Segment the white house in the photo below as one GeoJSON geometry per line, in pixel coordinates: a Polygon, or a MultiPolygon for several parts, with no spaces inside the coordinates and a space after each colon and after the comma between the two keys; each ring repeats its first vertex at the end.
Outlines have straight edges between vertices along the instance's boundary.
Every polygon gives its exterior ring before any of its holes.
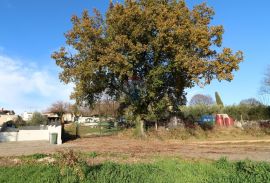
{"type": "Polygon", "coordinates": [[[82,116],[78,118],[78,123],[96,123],[100,122],[100,119],[97,117],[82,117],[82,116]]]}
{"type": "Polygon", "coordinates": [[[2,124],[9,121],[16,120],[18,119],[18,115],[15,115],[15,112],[11,110],[4,110],[3,107],[0,111],[0,126],[4,125],[2,124]]]}
{"type": "Polygon", "coordinates": [[[33,114],[32,112],[25,112],[22,114],[22,118],[24,121],[28,121],[32,118],[33,114]]]}
{"type": "Polygon", "coordinates": [[[66,122],[74,122],[75,115],[74,115],[71,113],[65,113],[63,116],[63,120],[66,122]]]}

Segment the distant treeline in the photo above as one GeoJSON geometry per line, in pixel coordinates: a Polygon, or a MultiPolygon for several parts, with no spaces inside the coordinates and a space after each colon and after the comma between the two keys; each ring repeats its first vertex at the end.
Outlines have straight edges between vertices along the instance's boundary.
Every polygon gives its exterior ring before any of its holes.
{"type": "Polygon", "coordinates": [[[231,117],[238,121],[242,119],[246,121],[261,120],[269,120],[270,118],[270,106],[260,105],[236,105],[221,107],[223,106],[213,105],[197,105],[193,106],[184,106],[180,107],[180,109],[184,118],[187,119],[193,120],[197,120],[203,115],[207,114],[211,115],[218,114],[227,114],[231,117]]]}

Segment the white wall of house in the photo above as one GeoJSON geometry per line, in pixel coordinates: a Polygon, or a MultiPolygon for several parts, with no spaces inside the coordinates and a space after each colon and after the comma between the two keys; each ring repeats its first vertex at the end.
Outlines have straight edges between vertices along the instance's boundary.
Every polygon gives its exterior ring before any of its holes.
{"type": "Polygon", "coordinates": [[[64,122],[65,121],[70,122],[74,122],[74,115],[70,113],[67,113],[63,115],[64,122]]]}
{"type": "Polygon", "coordinates": [[[32,112],[25,112],[22,114],[22,118],[24,121],[28,121],[32,118],[33,114],[32,112]]]}
{"type": "Polygon", "coordinates": [[[18,115],[14,115],[0,114],[0,125],[2,125],[4,123],[9,121],[18,119],[18,115]]]}
{"type": "Polygon", "coordinates": [[[62,144],[61,133],[61,125],[57,126],[48,126],[48,129],[46,130],[20,130],[17,132],[0,132],[0,140],[1,142],[20,141],[50,141],[50,134],[53,133],[57,133],[58,135],[57,140],[57,144],[62,144]]]}
{"type": "Polygon", "coordinates": [[[78,119],[78,123],[97,123],[101,120],[97,117],[79,117],[78,119]]]}

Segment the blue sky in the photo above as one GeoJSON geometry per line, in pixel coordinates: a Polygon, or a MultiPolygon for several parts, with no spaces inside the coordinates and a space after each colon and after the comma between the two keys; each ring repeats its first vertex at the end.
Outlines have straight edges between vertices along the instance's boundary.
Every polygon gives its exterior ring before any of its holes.
{"type": "MultiPolygon", "coordinates": [[[[0,7],[0,102],[0,107],[15,109],[18,113],[31,110],[43,110],[53,102],[59,100],[69,101],[69,95],[72,90],[72,85],[64,85],[58,81],[58,76],[59,70],[52,59],[50,57],[51,53],[63,45],[65,41],[63,33],[71,28],[70,18],[74,14],[79,15],[84,8],[91,11],[94,7],[105,13],[108,6],[108,0],[13,0],[0,0],[0,7]]],[[[258,93],[264,73],[270,61],[270,38],[269,34],[270,30],[270,24],[269,20],[270,14],[270,0],[253,1],[239,0],[228,0],[224,1],[208,0],[207,4],[214,7],[216,14],[212,24],[220,24],[224,25],[225,31],[223,42],[223,46],[230,47],[235,51],[240,50],[244,51],[245,60],[240,66],[240,70],[235,73],[235,79],[231,82],[220,82],[214,81],[208,86],[202,89],[198,87],[188,90],[188,98],[195,94],[199,93],[208,94],[214,97],[214,92],[218,91],[223,99],[224,103],[228,105],[237,103],[243,99],[254,97],[258,97],[258,93]]],[[[201,0],[187,0],[189,6],[202,2],[201,0]]]]}

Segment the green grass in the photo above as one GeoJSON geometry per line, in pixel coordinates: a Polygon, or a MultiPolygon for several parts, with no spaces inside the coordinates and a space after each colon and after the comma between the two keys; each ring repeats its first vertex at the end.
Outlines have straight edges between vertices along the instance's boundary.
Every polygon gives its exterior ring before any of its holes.
{"type": "Polygon", "coordinates": [[[37,182],[35,183],[44,182],[60,182],[65,179],[63,179],[60,174],[60,170],[56,166],[44,165],[36,165],[33,164],[29,165],[24,165],[13,167],[1,167],[0,170],[0,182],[3,183],[14,183],[25,182],[32,183],[37,182]]]}
{"type": "Polygon", "coordinates": [[[253,162],[248,160],[236,162],[229,162],[225,159],[221,159],[218,161],[213,162],[197,161],[189,161],[171,159],[163,160],[154,163],[126,164],[117,164],[108,162],[103,164],[92,166],[88,166],[85,164],[81,164],[82,172],[85,174],[82,180],[75,170],[70,169],[63,174],[59,165],[30,164],[26,164],[14,167],[0,167],[0,183],[10,182],[14,183],[19,182],[29,182],[27,183],[36,182],[68,182],[70,183],[75,182],[104,183],[108,182],[127,183],[174,183],[194,183],[204,183],[208,182],[213,183],[226,183],[231,182],[248,183],[246,182],[257,183],[270,182],[270,164],[263,162],[253,162]]]}

